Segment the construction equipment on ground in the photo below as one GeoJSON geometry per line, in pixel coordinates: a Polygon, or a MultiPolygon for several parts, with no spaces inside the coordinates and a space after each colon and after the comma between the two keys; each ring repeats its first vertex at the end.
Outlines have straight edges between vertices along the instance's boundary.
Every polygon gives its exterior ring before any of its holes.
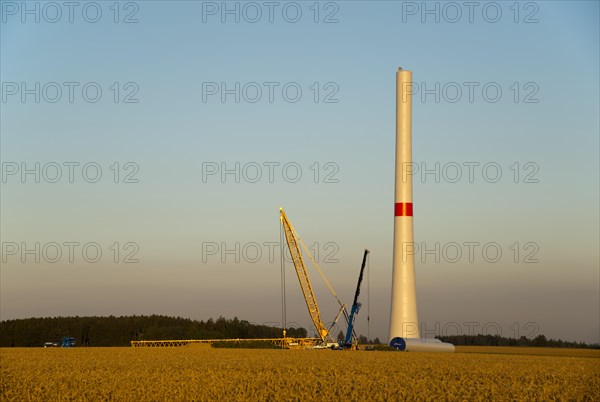
{"type": "Polygon", "coordinates": [[[76,340],[74,337],[64,336],[61,340],[61,347],[75,347],[76,345],[76,340]]]}
{"type": "MultiPolygon", "coordinates": [[[[323,349],[327,348],[336,349],[340,348],[340,344],[331,337],[332,331],[339,319],[343,314],[349,329],[345,344],[355,345],[354,341],[358,341],[353,329],[356,315],[360,306],[357,302],[365,264],[367,251],[366,251],[352,310],[352,317],[349,316],[345,305],[340,300],[310,252],[292,225],[282,208],[280,208],[280,220],[291,257],[310,316],[316,330],[318,337],[308,338],[295,338],[286,336],[286,329],[285,313],[282,320],[283,338],[235,339],[206,339],[160,340],[142,340],[129,342],[132,347],[178,347],[195,344],[210,344],[223,342],[232,343],[265,341],[272,343],[275,347],[285,349],[323,349]],[[334,320],[328,328],[324,325],[302,254],[302,249],[308,255],[324,281],[338,303],[340,308],[334,320]]],[[[282,245],[282,284],[283,308],[285,312],[285,293],[283,243],[282,245]]]]}
{"type": "Polygon", "coordinates": [[[43,347],[45,348],[54,347],[64,347],[68,348],[77,346],[76,345],[76,341],[75,337],[63,336],[60,342],[45,342],[43,347]]]}
{"type": "MultiPolygon", "coordinates": [[[[312,321],[315,327],[317,334],[321,340],[321,344],[316,347],[337,347],[338,345],[331,336],[331,331],[337,322],[342,313],[348,318],[345,304],[341,302],[320,268],[304,243],[292,225],[282,207],[280,209],[280,218],[284,231],[286,240],[305,301],[312,321]],[[324,325],[314,292],[306,269],[300,245],[310,257],[310,258],[340,306],[339,312],[329,328],[324,325]]],[[[284,332],[283,333],[285,339],[285,323],[283,323],[284,332]]]]}
{"type": "Polygon", "coordinates": [[[275,348],[286,349],[305,349],[314,347],[322,341],[318,338],[288,338],[257,338],[253,339],[243,338],[211,339],[198,339],[176,340],[146,340],[130,341],[131,347],[141,348],[142,347],[179,347],[198,344],[204,344],[211,345],[215,343],[226,343],[259,342],[270,342],[275,348]]]}
{"type": "Polygon", "coordinates": [[[346,334],[344,341],[339,343],[339,347],[345,349],[358,349],[358,340],[354,331],[354,322],[355,318],[359,311],[362,304],[358,302],[360,291],[369,250],[365,249],[359,276],[357,286],[354,297],[353,304],[351,308],[351,312],[348,321],[348,326],[346,334]]]}

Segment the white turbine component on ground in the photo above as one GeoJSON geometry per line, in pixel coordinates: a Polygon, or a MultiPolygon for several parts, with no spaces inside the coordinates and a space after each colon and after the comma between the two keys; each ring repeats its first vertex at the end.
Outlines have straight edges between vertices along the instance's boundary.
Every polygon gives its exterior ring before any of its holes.
{"type": "Polygon", "coordinates": [[[418,315],[417,314],[414,256],[413,212],[412,195],[412,96],[413,91],[412,72],[400,69],[397,73],[396,92],[396,140],[394,232],[393,266],[390,324],[389,335],[390,345],[400,350],[419,351],[454,351],[454,345],[435,340],[420,339],[418,315]]]}

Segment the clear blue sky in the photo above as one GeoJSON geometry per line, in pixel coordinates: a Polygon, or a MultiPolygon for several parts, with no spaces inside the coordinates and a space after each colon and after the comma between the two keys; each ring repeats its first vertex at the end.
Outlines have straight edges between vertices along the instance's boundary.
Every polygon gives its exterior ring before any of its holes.
{"type": "MultiPolygon", "coordinates": [[[[358,318],[358,332],[386,339],[389,314],[393,214],[395,75],[398,66],[411,70],[420,92],[414,96],[413,157],[421,171],[414,177],[415,241],[430,252],[417,255],[418,312],[427,329],[499,332],[505,336],[543,334],[549,337],[591,342],[599,341],[599,5],[594,1],[490,2],[478,2],[471,11],[461,3],[411,2],[274,2],[271,9],[262,2],[139,1],[119,3],[118,13],[112,2],[83,3],[71,10],[41,2],[3,2],[0,38],[2,196],[1,231],[3,246],[0,306],[1,319],[59,315],[166,314],[202,319],[224,315],[260,323],[281,321],[279,256],[269,259],[269,243],[279,241],[278,208],[283,206],[306,243],[318,250],[322,268],[345,303],[351,303],[363,248],[370,248],[370,329],[366,322],[366,306],[358,318]],[[83,245],[94,242],[103,254],[94,264],[82,257],[83,245]],[[39,184],[34,173],[21,176],[23,168],[34,170],[39,162],[39,184]],[[239,184],[234,173],[221,176],[223,167],[239,173],[239,184]],[[70,263],[68,241],[77,243],[70,263]],[[130,251],[139,262],[123,263],[130,251]],[[221,256],[222,249],[235,249],[239,242],[239,251],[221,256]],[[63,175],[53,183],[57,164],[63,175]],[[73,184],[68,181],[70,161],[73,171],[73,184]],[[97,167],[103,175],[93,184],[97,167]],[[103,95],[93,104],[98,87],[103,95]],[[472,259],[467,244],[475,243],[472,259]]],[[[288,263],[288,320],[309,328],[309,321],[292,268],[288,263]]],[[[335,303],[314,269],[311,273],[325,320],[335,317],[335,303]]],[[[93,260],[94,249],[87,248],[86,259],[93,260]]]]}

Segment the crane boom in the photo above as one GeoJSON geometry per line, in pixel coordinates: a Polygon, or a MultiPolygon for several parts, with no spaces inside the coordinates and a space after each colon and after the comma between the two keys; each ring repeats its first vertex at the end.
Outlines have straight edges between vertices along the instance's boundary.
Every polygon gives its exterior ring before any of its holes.
{"type": "Polygon", "coordinates": [[[359,299],[361,285],[363,278],[364,271],[369,250],[365,249],[356,290],[350,315],[348,322],[348,327],[344,342],[343,347],[352,347],[352,336],[354,332],[354,320],[356,315],[361,307],[361,303],[358,302],[358,297],[359,299]]]}
{"type": "Polygon", "coordinates": [[[284,230],[286,240],[299,281],[302,292],[311,318],[321,340],[325,341],[329,334],[329,332],[322,321],[320,311],[308,275],[303,259],[297,236],[294,229],[282,208],[280,208],[280,217],[284,230]]]}

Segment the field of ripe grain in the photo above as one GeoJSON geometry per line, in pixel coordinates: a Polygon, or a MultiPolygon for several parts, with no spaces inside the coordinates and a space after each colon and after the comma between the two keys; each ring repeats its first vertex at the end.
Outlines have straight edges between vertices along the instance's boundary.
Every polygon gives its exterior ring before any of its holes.
{"type": "Polygon", "coordinates": [[[163,401],[194,400],[359,400],[378,401],[412,399],[431,400],[600,400],[600,359],[592,357],[545,356],[469,353],[450,354],[313,350],[242,350],[181,347],[177,348],[96,348],[0,349],[0,399],[9,401],[112,400],[140,400],[163,401]]]}
{"type": "Polygon", "coordinates": [[[600,358],[600,349],[587,349],[565,348],[537,347],[521,347],[499,346],[456,346],[456,352],[465,353],[505,354],[528,355],[546,356],[577,357],[583,357],[600,358]]]}

